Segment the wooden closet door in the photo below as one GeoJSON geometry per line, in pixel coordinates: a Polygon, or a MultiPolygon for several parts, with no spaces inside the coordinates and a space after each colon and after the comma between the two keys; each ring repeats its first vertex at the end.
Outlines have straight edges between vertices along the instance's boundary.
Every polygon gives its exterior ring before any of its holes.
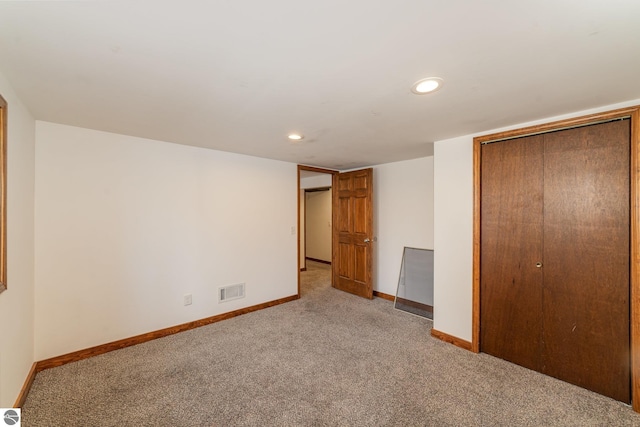
{"type": "Polygon", "coordinates": [[[481,351],[534,370],[541,371],[542,301],[542,271],[535,264],[542,261],[543,197],[543,136],[531,136],[482,146],[481,159],[481,211],[480,312],[481,318],[480,341],[481,351]]]}
{"type": "Polygon", "coordinates": [[[624,402],[630,402],[630,325],[629,302],[630,234],[630,121],[624,120],[544,134],[544,257],[542,270],[544,274],[543,293],[543,367],[542,372],[624,402]]]}

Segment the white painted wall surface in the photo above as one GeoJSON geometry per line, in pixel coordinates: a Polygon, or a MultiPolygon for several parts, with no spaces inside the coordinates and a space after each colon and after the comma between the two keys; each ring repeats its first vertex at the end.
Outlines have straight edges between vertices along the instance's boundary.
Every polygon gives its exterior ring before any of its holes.
{"type": "Polygon", "coordinates": [[[0,74],[0,93],[8,103],[8,126],[7,227],[7,277],[8,289],[0,295],[0,407],[13,407],[34,360],[34,207],[35,121],[15,94],[4,76],[0,74]]]}
{"type": "Polygon", "coordinates": [[[418,248],[433,249],[434,241],[434,200],[433,195],[434,185],[433,176],[434,158],[430,156],[412,160],[374,166],[374,229],[377,240],[374,244],[374,289],[380,292],[395,296],[400,272],[403,250],[405,246],[418,248]]]}
{"type": "Polygon", "coordinates": [[[318,175],[304,178],[301,178],[300,183],[300,188],[303,189],[321,188],[328,187],[332,186],[332,174],[322,174],[318,175]]]}
{"type": "Polygon", "coordinates": [[[310,192],[306,193],[306,226],[305,230],[306,240],[306,256],[314,259],[331,262],[332,258],[332,194],[331,189],[323,191],[310,192]]]}
{"type": "Polygon", "coordinates": [[[434,329],[470,341],[471,337],[472,293],[471,294],[472,256],[473,187],[473,152],[469,137],[462,137],[435,144],[434,151],[434,308],[434,329]]]}
{"type": "Polygon", "coordinates": [[[472,340],[472,250],[473,228],[473,137],[576,117],[640,104],[639,99],[626,102],[520,124],[456,138],[436,142],[434,149],[434,222],[434,271],[434,329],[468,341],[472,340]]]}
{"type": "Polygon", "coordinates": [[[42,122],[36,122],[36,209],[35,213],[36,289],[35,355],[38,360],[297,294],[296,235],[291,232],[297,221],[296,165],[288,163],[42,122]],[[246,298],[219,304],[217,296],[219,286],[246,282],[246,298]],[[193,305],[183,306],[184,294],[193,294],[193,305]]]}

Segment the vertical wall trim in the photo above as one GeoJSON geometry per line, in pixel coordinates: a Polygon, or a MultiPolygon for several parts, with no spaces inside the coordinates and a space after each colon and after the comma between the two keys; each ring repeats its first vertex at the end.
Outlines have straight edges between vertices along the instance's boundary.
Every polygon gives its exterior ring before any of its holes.
{"type": "Polygon", "coordinates": [[[631,242],[630,246],[631,256],[631,269],[630,273],[631,287],[630,291],[631,309],[630,325],[631,329],[631,392],[633,410],[640,413],[640,106],[631,113],[631,166],[630,170],[631,196],[631,242]]]}
{"type": "Polygon", "coordinates": [[[0,95],[0,293],[7,289],[7,198],[7,150],[8,106],[6,100],[0,95]]]}
{"type": "Polygon", "coordinates": [[[474,187],[473,192],[473,258],[472,278],[473,282],[472,289],[472,341],[470,347],[473,352],[478,353],[480,350],[480,258],[480,211],[481,189],[480,181],[481,159],[481,144],[474,139],[473,152],[473,183],[474,187]]]}

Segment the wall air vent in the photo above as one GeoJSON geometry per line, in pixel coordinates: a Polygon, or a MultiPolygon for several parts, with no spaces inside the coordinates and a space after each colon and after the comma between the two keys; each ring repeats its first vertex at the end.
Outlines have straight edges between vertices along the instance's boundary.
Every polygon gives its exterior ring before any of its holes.
{"type": "Polygon", "coordinates": [[[245,294],[245,283],[240,283],[219,288],[219,303],[237,299],[244,298],[245,294]]]}

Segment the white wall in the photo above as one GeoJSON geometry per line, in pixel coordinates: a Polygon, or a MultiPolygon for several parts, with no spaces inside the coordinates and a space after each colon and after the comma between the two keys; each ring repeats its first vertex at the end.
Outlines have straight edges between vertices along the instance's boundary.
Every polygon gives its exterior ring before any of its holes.
{"type": "Polygon", "coordinates": [[[8,133],[7,220],[7,277],[8,289],[0,295],[0,407],[12,407],[34,361],[34,215],[34,173],[35,121],[15,94],[4,76],[0,75],[0,93],[8,103],[8,133]]]}
{"type": "Polygon", "coordinates": [[[473,215],[473,137],[544,123],[606,111],[640,104],[640,99],[627,102],[521,124],[436,142],[434,149],[434,205],[435,209],[434,218],[434,256],[434,329],[468,341],[472,340],[472,249],[473,215]]]}
{"type": "Polygon", "coordinates": [[[41,122],[36,122],[36,207],[35,211],[36,289],[35,355],[38,360],[297,294],[296,235],[291,232],[297,221],[296,168],[294,164],[41,122]],[[219,304],[217,300],[217,287],[246,282],[246,298],[219,304]],[[193,305],[183,306],[184,294],[193,294],[193,305]]]}
{"type": "Polygon", "coordinates": [[[332,185],[332,174],[327,173],[323,173],[315,176],[305,177],[300,179],[300,189],[306,189],[318,188],[331,187],[332,185]]]}
{"type": "Polygon", "coordinates": [[[385,294],[395,295],[397,288],[404,246],[418,248],[433,249],[434,241],[434,203],[433,194],[434,186],[433,177],[434,157],[425,157],[417,159],[374,166],[374,228],[377,241],[374,245],[374,289],[385,294]]]}
{"type": "Polygon", "coordinates": [[[305,229],[306,243],[306,257],[332,262],[332,191],[331,189],[324,191],[306,192],[306,201],[305,205],[306,213],[305,229]]]}
{"type": "Polygon", "coordinates": [[[470,341],[471,337],[472,295],[471,289],[472,265],[473,191],[473,160],[472,137],[462,137],[435,144],[434,151],[434,304],[434,329],[470,341]]]}

